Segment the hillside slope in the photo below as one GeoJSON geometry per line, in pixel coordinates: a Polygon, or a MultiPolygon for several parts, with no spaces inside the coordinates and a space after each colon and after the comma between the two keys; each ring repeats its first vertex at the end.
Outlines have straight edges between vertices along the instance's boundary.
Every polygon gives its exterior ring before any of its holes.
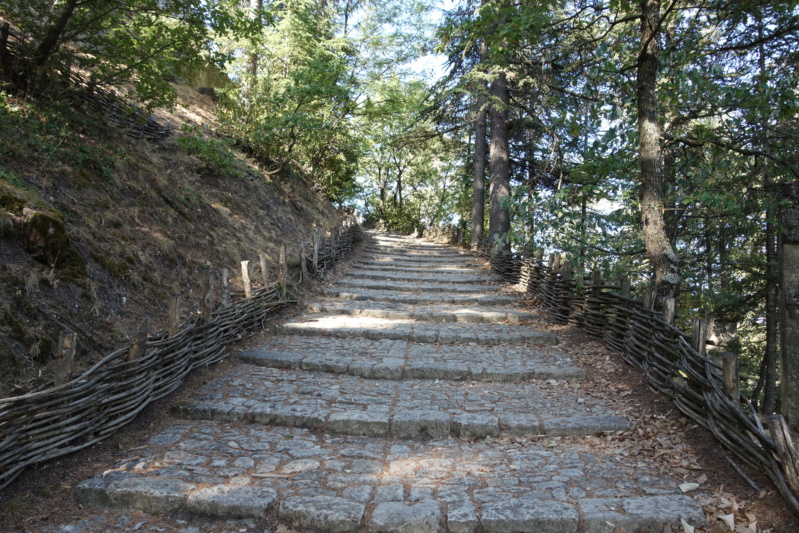
{"type": "MultiPolygon", "coordinates": [[[[0,398],[19,394],[47,381],[59,333],[68,328],[79,334],[77,364],[79,369],[129,340],[136,316],[149,315],[155,327],[162,328],[169,294],[182,294],[184,314],[196,306],[200,271],[229,267],[234,290],[239,282],[239,262],[248,259],[256,266],[259,252],[264,251],[274,268],[280,244],[286,242],[290,261],[298,262],[298,242],[310,239],[313,224],[329,228],[340,223],[339,213],[300,176],[289,172],[270,175],[223,140],[213,137],[214,103],[188,87],[177,87],[180,97],[178,107],[167,116],[178,133],[158,142],[133,139],[79,102],[38,102],[15,99],[0,91],[0,130],[4,139],[0,149],[0,340],[0,398]]],[[[260,279],[259,267],[253,267],[253,279],[260,279]]]]}

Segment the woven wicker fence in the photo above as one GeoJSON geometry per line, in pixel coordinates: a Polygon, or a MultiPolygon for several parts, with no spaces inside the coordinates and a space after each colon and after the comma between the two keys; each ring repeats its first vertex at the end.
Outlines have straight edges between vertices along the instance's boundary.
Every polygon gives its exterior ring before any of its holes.
{"type": "MultiPolygon", "coordinates": [[[[611,285],[605,282],[600,271],[573,274],[571,262],[553,254],[545,261],[541,249],[532,258],[510,253],[491,256],[487,239],[480,243],[477,253],[489,260],[494,271],[504,279],[539,297],[560,323],[574,323],[592,335],[601,338],[626,361],[643,372],[652,387],[670,398],[681,412],[703,427],[712,432],[722,445],[744,465],[762,471],[768,476],[796,514],[799,515],[799,457],[793,445],[788,427],[780,414],[762,420],[747,397],[740,392],[736,356],[725,353],[720,364],[705,354],[706,326],[702,321],[694,321],[692,336],[673,326],[674,305],[665,305],[662,314],[654,311],[654,291],[649,289],[643,300],[632,298],[628,278],[611,285]]],[[[459,237],[450,227],[432,232],[431,237],[440,242],[458,243],[459,237]]],[[[751,483],[736,463],[728,457],[731,465],[751,483]]]]}
{"type": "MultiPolygon", "coordinates": [[[[22,396],[0,399],[0,489],[14,480],[26,467],[74,452],[104,439],[129,422],[150,403],[174,391],[192,369],[216,362],[226,357],[228,344],[241,338],[244,333],[262,328],[269,312],[297,301],[285,295],[288,277],[285,246],[281,252],[277,281],[252,289],[246,261],[242,263],[244,294],[230,294],[227,268],[220,271],[221,287],[215,290],[215,274],[210,270],[205,275],[201,294],[205,296],[199,308],[181,325],[178,320],[180,306],[178,296],[170,302],[169,330],[147,335],[147,320],[140,321],[132,344],[109,354],[81,375],[73,377],[70,369],[76,344],[74,334],[62,333],[55,382],[22,396]]],[[[315,231],[312,243],[302,243],[297,284],[312,276],[320,278],[333,263],[349,254],[361,239],[361,228],[348,219],[344,226],[329,232],[315,231]],[[314,252],[306,255],[306,246],[314,252]]],[[[262,271],[265,271],[265,257],[262,253],[262,271]]]]}

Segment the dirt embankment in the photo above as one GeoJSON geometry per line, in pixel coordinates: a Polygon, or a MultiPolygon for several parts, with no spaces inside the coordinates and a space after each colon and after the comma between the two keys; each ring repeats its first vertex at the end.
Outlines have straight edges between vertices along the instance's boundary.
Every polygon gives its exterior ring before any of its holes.
{"type": "Polygon", "coordinates": [[[78,370],[129,341],[136,316],[150,315],[152,328],[164,328],[168,296],[176,292],[183,297],[184,316],[198,303],[199,276],[205,269],[229,267],[234,290],[239,282],[240,261],[250,259],[254,279],[260,279],[259,252],[265,252],[272,268],[276,265],[280,243],[287,243],[289,262],[298,262],[300,241],[310,239],[313,224],[328,228],[339,224],[340,214],[301,176],[287,172],[270,174],[222,139],[214,137],[214,102],[188,87],[178,87],[180,105],[160,120],[169,120],[178,133],[160,142],[131,139],[79,103],[24,101],[0,94],[0,233],[0,398],[20,394],[48,381],[59,332],[69,329],[79,334],[78,370]]]}

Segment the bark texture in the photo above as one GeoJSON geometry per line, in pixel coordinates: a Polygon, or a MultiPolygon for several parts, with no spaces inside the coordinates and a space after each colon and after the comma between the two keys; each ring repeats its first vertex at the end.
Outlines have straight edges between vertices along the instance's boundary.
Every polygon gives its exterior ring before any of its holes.
{"type": "Polygon", "coordinates": [[[473,187],[473,198],[471,232],[472,250],[477,249],[484,232],[484,223],[485,215],[484,211],[485,193],[486,143],[486,122],[485,97],[481,95],[477,99],[477,106],[478,110],[475,122],[474,176],[473,187]]]}
{"type": "Polygon", "coordinates": [[[510,245],[506,242],[498,247],[497,238],[503,236],[510,231],[510,217],[507,202],[510,195],[510,178],[508,128],[508,114],[509,96],[507,80],[504,74],[500,74],[492,83],[490,92],[493,100],[502,104],[491,106],[490,116],[491,132],[490,155],[490,194],[489,217],[489,236],[492,253],[510,252],[510,245]]]}
{"type": "Polygon", "coordinates": [[[639,154],[642,186],[641,197],[641,207],[643,234],[648,257],[653,266],[657,285],[657,300],[660,304],[666,298],[677,298],[679,294],[680,278],[679,260],[670,243],[666,229],[663,208],[664,175],[661,160],[660,133],[658,118],[656,85],[659,59],[658,29],[660,16],[660,0],[641,0],[641,51],[638,61],[637,79],[638,83],[638,123],[640,139],[639,154]]]}
{"type": "Polygon", "coordinates": [[[782,198],[789,205],[781,214],[782,231],[779,244],[780,333],[782,407],[782,413],[792,428],[799,429],[799,184],[788,184],[783,187],[782,198]]]}

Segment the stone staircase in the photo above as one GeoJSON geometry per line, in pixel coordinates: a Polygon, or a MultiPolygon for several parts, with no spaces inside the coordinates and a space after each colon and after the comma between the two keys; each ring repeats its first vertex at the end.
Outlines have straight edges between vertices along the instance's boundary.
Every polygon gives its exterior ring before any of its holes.
{"type": "Polygon", "coordinates": [[[418,533],[611,532],[618,527],[634,531],[660,532],[665,522],[679,530],[680,518],[697,525],[705,516],[693,499],[680,494],[675,481],[593,445],[592,435],[629,429],[629,422],[596,399],[561,385],[586,376],[558,346],[555,334],[531,327],[538,319],[535,312],[519,308],[519,298],[502,286],[474,258],[451,248],[379,233],[371,233],[361,261],[302,316],[282,325],[280,334],[243,354],[234,370],[202,387],[191,400],[173,408],[185,421],[157,434],[139,454],[82,483],[77,490],[80,503],[111,508],[231,518],[273,517],[293,528],[331,532],[418,533]],[[552,437],[577,436],[565,445],[553,444],[552,437]]]}

